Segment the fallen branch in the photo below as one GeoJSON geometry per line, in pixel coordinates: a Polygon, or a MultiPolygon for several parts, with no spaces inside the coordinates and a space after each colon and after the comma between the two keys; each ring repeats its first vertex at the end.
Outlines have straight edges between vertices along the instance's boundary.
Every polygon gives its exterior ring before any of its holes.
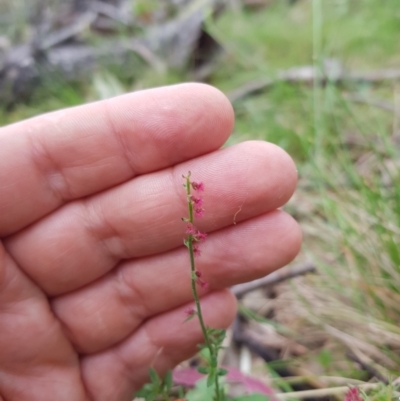
{"type": "Polygon", "coordinates": [[[390,369],[395,369],[396,365],[379,347],[374,344],[372,344],[363,339],[357,338],[328,324],[323,325],[325,331],[342,342],[351,350],[353,354],[356,354],[359,358],[364,360],[366,356],[371,360],[378,361],[390,369]]]}
{"type": "Polygon", "coordinates": [[[391,81],[400,79],[400,69],[387,69],[372,71],[365,73],[358,73],[346,72],[340,63],[334,60],[326,60],[321,71],[316,71],[313,66],[308,66],[296,67],[279,72],[274,79],[270,78],[263,79],[249,82],[232,91],[227,95],[232,103],[250,95],[266,90],[278,83],[295,83],[312,84],[317,80],[320,84],[324,85],[328,82],[332,82],[336,84],[350,82],[354,83],[357,82],[380,83],[386,81],[391,81]]]}
{"type": "Polygon", "coordinates": [[[296,376],[282,377],[270,378],[271,383],[281,382],[285,382],[292,385],[297,384],[301,384],[305,382],[309,382],[310,379],[318,379],[323,381],[327,383],[331,383],[358,386],[366,383],[363,381],[356,379],[344,377],[334,376],[325,376],[307,375],[304,376],[296,376]]]}
{"type": "Polygon", "coordinates": [[[362,353],[358,352],[350,351],[346,353],[346,354],[348,358],[360,365],[362,369],[377,379],[381,382],[387,385],[389,384],[389,380],[387,380],[385,376],[377,369],[369,363],[366,362],[365,358],[362,353]]]}
{"type": "Polygon", "coordinates": [[[50,34],[49,36],[42,40],[35,50],[39,50],[43,52],[47,50],[63,43],[70,39],[75,37],[85,30],[89,29],[90,25],[94,22],[98,14],[94,12],[86,12],[81,15],[74,23],[50,34]]]}
{"type": "Polygon", "coordinates": [[[384,100],[368,99],[362,96],[351,94],[353,95],[348,95],[344,96],[345,99],[349,101],[357,103],[366,104],[389,112],[392,113],[396,110],[393,104],[384,100]]]}
{"type": "Polygon", "coordinates": [[[315,265],[310,262],[292,267],[287,267],[274,272],[265,277],[246,283],[236,285],[231,288],[231,290],[238,298],[249,292],[262,287],[268,287],[295,277],[316,271],[315,265]]]}
{"type": "MultiPolygon", "coordinates": [[[[293,399],[319,398],[331,396],[343,395],[349,390],[349,386],[342,386],[340,387],[336,387],[321,389],[306,390],[294,392],[280,393],[275,394],[276,397],[282,400],[293,399]]],[[[383,385],[380,383],[366,383],[361,385],[357,386],[360,390],[366,391],[376,389],[383,385]]]]}
{"type": "MultiPolygon", "coordinates": [[[[279,351],[266,346],[262,344],[255,338],[251,335],[251,331],[244,328],[240,316],[237,316],[233,324],[233,340],[237,345],[246,347],[252,352],[260,357],[267,362],[275,361],[279,359],[279,351]]],[[[289,374],[285,371],[286,375],[293,375],[289,374]]],[[[282,371],[278,372],[282,375],[282,371]]]]}
{"type": "Polygon", "coordinates": [[[94,11],[107,17],[118,22],[128,26],[131,24],[131,18],[122,12],[123,11],[114,5],[105,3],[97,0],[93,0],[90,4],[90,8],[94,11]]]}

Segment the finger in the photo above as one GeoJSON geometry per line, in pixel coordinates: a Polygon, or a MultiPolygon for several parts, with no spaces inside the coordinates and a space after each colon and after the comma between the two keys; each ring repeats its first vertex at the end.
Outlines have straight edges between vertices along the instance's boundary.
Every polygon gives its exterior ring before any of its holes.
{"type": "Polygon", "coordinates": [[[18,268],[0,244],[0,320],[1,324],[0,337],[0,392],[5,400],[32,401],[68,400],[87,401],[85,389],[82,387],[79,366],[79,360],[72,347],[66,338],[60,324],[56,321],[50,310],[46,297],[18,268]]]}
{"type": "Polygon", "coordinates": [[[209,232],[275,209],[283,205],[291,196],[295,187],[297,176],[293,161],[284,151],[275,145],[255,141],[240,144],[199,158],[147,176],[142,176],[89,199],[72,203],[68,205],[7,240],[7,247],[20,266],[50,295],[57,295],[77,289],[110,271],[122,259],[136,258],[169,250],[181,245],[185,226],[180,219],[187,214],[186,196],[182,184],[182,174],[190,170],[195,178],[205,182],[206,188],[204,195],[205,217],[199,222],[201,230],[209,232]]]}
{"type": "MultiPolygon", "coordinates": [[[[96,282],[77,291],[55,299],[52,305],[53,311],[63,324],[68,336],[80,352],[91,353],[103,350],[119,342],[135,330],[144,320],[190,301],[191,295],[190,275],[188,251],[185,246],[167,253],[123,263],[120,267],[96,282]]],[[[301,234],[299,226],[290,216],[281,211],[275,211],[266,215],[252,219],[211,234],[204,243],[200,244],[201,256],[196,259],[197,268],[202,274],[202,279],[208,283],[211,290],[221,289],[242,282],[262,277],[289,263],[299,251],[301,243],[301,234]]]]}
{"type": "MultiPolygon", "coordinates": [[[[114,348],[104,352],[83,358],[82,363],[82,375],[89,393],[94,401],[130,401],[134,391],[138,390],[143,383],[148,380],[148,368],[152,365],[161,375],[195,353],[198,349],[196,344],[203,343],[202,336],[198,320],[196,318],[184,323],[187,305],[154,318],[145,323],[140,329],[129,338],[114,348]]],[[[202,307],[207,326],[218,328],[227,328],[233,319],[236,311],[236,302],[233,296],[227,291],[221,291],[209,295],[202,300],[202,307]]]]}
{"type": "Polygon", "coordinates": [[[199,84],[185,84],[133,93],[100,102],[52,113],[3,128],[0,132],[0,237],[8,235],[37,220],[69,200],[89,195],[123,182],[137,175],[161,169],[219,148],[230,134],[233,124],[232,108],[224,95],[210,86],[199,84]]]}

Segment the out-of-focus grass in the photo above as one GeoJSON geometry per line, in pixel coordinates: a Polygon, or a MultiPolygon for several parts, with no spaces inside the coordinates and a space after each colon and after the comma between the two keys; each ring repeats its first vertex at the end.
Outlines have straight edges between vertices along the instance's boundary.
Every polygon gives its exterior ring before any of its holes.
{"type": "MultiPolygon", "coordinates": [[[[399,104],[400,88],[390,81],[379,85],[354,82],[339,86],[331,83],[320,89],[317,111],[314,104],[315,88],[284,83],[277,84],[264,93],[238,101],[235,105],[237,117],[235,133],[231,141],[258,138],[274,142],[286,149],[296,159],[300,174],[299,191],[287,208],[300,220],[305,236],[304,255],[313,258],[320,268],[321,274],[315,278],[303,281],[301,293],[304,304],[298,302],[292,314],[294,318],[305,318],[326,329],[328,334],[364,356],[367,361],[385,373],[400,371],[400,331],[398,327],[400,316],[400,114],[399,104]],[[393,103],[394,113],[374,105],[383,101],[393,103]],[[316,158],[316,129],[320,132],[319,153],[316,158]],[[364,98],[364,104],[350,100],[364,98]]],[[[212,83],[223,88],[227,92],[251,80],[274,76],[280,70],[294,66],[313,64],[313,39],[322,43],[317,59],[332,58],[338,60],[347,70],[362,72],[378,68],[392,68],[399,65],[400,45],[400,10],[397,0],[383,2],[369,0],[321,2],[322,38],[312,37],[312,1],[303,1],[292,7],[280,1],[264,11],[255,13],[225,14],[217,24],[210,24],[210,31],[224,43],[228,54],[220,69],[213,77],[212,83]]]]}
{"type": "MultiPolygon", "coordinates": [[[[314,99],[315,93],[313,86],[278,83],[262,93],[235,102],[237,121],[230,143],[252,138],[264,139],[278,144],[288,151],[297,162],[300,178],[298,192],[286,208],[302,223],[305,239],[302,258],[313,258],[321,271],[317,277],[300,279],[298,287],[291,290],[292,302],[286,312],[295,319],[306,320],[324,329],[328,335],[365,356],[368,361],[384,371],[400,371],[400,229],[400,87],[391,82],[375,85],[367,82],[339,85],[330,83],[319,90],[320,100],[316,111],[314,99]],[[373,104],[384,101],[394,104],[394,112],[389,112],[373,104]],[[316,157],[316,128],[320,132],[318,161],[316,157]],[[364,103],[354,102],[360,98],[364,99],[364,103]]],[[[251,80],[274,77],[281,69],[313,64],[312,0],[297,1],[294,5],[277,0],[270,6],[256,12],[245,9],[241,12],[227,11],[216,21],[208,20],[206,29],[222,43],[226,51],[209,82],[227,92],[251,80]]],[[[362,72],[379,68],[394,68],[400,65],[400,9],[398,0],[322,0],[321,49],[317,59],[332,58],[342,62],[345,69],[362,72]]],[[[46,111],[111,96],[123,91],[176,82],[186,78],[186,71],[161,74],[143,69],[129,85],[114,74],[104,72],[96,74],[92,82],[72,87],[61,83],[51,90],[45,88],[35,96],[35,102],[18,106],[12,112],[0,112],[0,123],[4,124],[46,111]]]]}

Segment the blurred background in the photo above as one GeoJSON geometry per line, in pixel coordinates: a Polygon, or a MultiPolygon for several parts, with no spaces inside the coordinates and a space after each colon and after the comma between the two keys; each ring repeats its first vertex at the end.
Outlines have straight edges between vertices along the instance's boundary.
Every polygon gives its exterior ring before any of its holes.
{"type": "Polygon", "coordinates": [[[231,344],[224,357],[227,363],[266,382],[277,391],[298,399],[342,399],[337,388],[351,384],[383,382],[390,386],[375,388],[369,397],[391,399],[396,393],[392,386],[400,371],[400,8],[398,0],[30,0],[0,0],[0,126],[48,111],[114,96],[129,91],[185,81],[207,82],[221,89],[232,101],[236,114],[236,127],[227,145],[249,139],[263,139],[282,146],[296,161],[300,177],[297,193],[285,208],[302,224],[304,243],[301,255],[279,275],[249,287],[235,288],[240,301],[240,313],[230,333],[231,344]]]}

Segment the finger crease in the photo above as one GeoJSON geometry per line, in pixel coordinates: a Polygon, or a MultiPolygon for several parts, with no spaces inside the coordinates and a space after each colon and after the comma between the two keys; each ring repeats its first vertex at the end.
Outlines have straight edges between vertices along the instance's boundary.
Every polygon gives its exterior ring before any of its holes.
{"type": "Polygon", "coordinates": [[[104,106],[104,112],[108,125],[120,148],[122,154],[125,160],[131,171],[131,176],[133,177],[137,175],[137,169],[133,162],[134,158],[127,145],[126,141],[120,131],[117,129],[111,114],[109,106],[109,101],[107,100],[102,103],[104,106]]]}
{"type": "Polygon", "coordinates": [[[70,186],[63,170],[53,157],[45,145],[41,143],[38,137],[33,140],[29,135],[30,144],[32,151],[32,162],[41,175],[45,178],[46,183],[49,190],[55,199],[62,204],[73,198],[72,190],[70,186]]]}
{"type": "Polygon", "coordinates": [[[103,254],[113,262],[113,267],[127,254],[127,250],[119,232],[108,220],[104,215],[104,214],[101,210],[97,210],[89,200],[82,200],[81,204],[83,208],[84,225],[88,235],[94,239],[95,244],[103,250],[103,254]]]}
{"type": "MultiPolygon", "coordinates": [[[[147,374],[147,367],[152,366],[155,359],[159,356],[163,349],[156,343],[150,334],[145,324],[141,327],[146,343],[142,349],[146,349],[147,351],[143,358],[132,358],[131,355],[127,355],[123,351],[125,347],[118,347],[115,354],[117,357],[122,367],[122,371],[127,373],[129,380],[132,380],[132,372],[140,368],[145,368],[147,374]],[[147,358],[148,355],[151,358],[147,358]]],[[[138,335],[139,333],[134,334],[138,335]]]]}
{"type": "Polygon", "coordinates": [[[124,266],[119,267],[115,272],[116,278],[116,289],[118,293],[119,297],[121,301],[125,306],[129,312],[133,321],[136,321],[135,324],[137,326],[148,317],[151,313],[150,308],[146,304],[146,297],[149,294],[143,294],[141,290],[139,285],[136,284],[134,279],[130,278],[131,277],[124,266]]]}

